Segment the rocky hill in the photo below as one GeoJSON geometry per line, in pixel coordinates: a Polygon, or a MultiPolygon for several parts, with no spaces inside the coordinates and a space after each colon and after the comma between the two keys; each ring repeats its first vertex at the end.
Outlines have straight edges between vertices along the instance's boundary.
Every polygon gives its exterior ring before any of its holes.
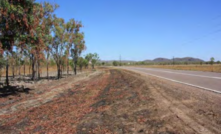
{"type": "Polygon", "coordinates": [[[176,58],[172,59],[162,58],[157,58],[153,60],[144,60],[144,62],[149,63],[164,63],[173,62],[173,60],[176,62],[204,62],[202,59],[190,57],[186,57],[182,58],[176,58]]]}

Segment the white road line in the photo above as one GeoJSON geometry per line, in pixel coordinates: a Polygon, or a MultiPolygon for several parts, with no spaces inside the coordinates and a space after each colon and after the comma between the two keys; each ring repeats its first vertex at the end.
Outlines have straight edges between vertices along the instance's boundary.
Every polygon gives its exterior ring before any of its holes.
{"type": "Polygon", "coordinates": [[[144,68],[146,69],[142,68],[135,68],[133,69],[143,70],[147,70],[161,72],[172,73],[177,74],[186,75],[198,77],[201,77],[215,79],[221,79],[221,77],[213,77],[200,75],[188,74],[184,73],[180,73],[168,71],[156,70],[152,69],[148,69],[144,68]]]}
{"type": "MultiPolygon", "coordinates": [[[[145,73],[149,75],[163,79],[164,79],[174,82],[187,85],[190,86],[195,87],[209,91],[216,93],[221,94],[221,91],[219,91],[212,89],[208,88],[195,85],[183,82],[172,79],[167,78],[165,77],[159,76],[152,74],[140,71],[136,71],[140,73],[145,73]]],[[[135,70],[131,70],[129,71],[133,71],[135,70]]]]}

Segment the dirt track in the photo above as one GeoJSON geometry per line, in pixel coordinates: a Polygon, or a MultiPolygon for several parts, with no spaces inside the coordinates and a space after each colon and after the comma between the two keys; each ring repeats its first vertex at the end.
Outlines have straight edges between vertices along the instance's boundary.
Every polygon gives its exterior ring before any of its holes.
{"type": "Polygon", "coordinates": [[[119,70],[99,70],[96,74],[89,77],[79,76],[79,81],[75,81],[74,78],[68,78],[60,82],[56,82],[42,86],[38,86],[28,96],[24,95],[8,98],[0,98],[1,102],[5,104],[1,106],[2,114],[0,117],[0,133],[80,133],[78,134],[99,133],[114,133],[118,134],[129,133],[171,134],[183,133],[187,134],[196,133],[200,134],[221,133],[221,97],[215,94],[185,86],[171,83],[151,77],[144,76],[127,71],[119,70]],[[38,98],[41,97],[43,102],[34,107],[30,106],[30,101],[38,98]],[[25,101],[29,103],[28,108],[21,105],[17,106],[14,112],[9,108],[25,101]],[[35,94],[35,90],[43,91],[39,94],[35,94]],[[63,87],[58,92],[52,92],[58,90],[59,89],[54,87],[63,87]],[[16,99],[15,103],[8,103],[14,99],[16,99]],[[4,113],[2,109],[9,110],[4,113]],[[43,90],[47,87],[46,91],[43,90]]]}

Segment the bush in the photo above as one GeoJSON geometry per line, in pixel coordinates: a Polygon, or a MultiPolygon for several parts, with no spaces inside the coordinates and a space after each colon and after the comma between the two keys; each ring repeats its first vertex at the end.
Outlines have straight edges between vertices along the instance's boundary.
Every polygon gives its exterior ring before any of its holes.
{"type": "Polygon", "coordinates": [[[119,62],[115,61],[113,61],[113,66],[119,66],[119,62]]]}

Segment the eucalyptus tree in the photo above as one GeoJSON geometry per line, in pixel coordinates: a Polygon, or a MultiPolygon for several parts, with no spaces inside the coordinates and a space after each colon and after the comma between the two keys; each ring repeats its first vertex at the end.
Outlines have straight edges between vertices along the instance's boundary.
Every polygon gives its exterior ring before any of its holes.
{"type": "Polygon", "coordinates": [[[215,60],[214,56],[213,58],[212,56],[210,59],[210,64],[213,65],[215,60]]]}
{"type": "Polygon", "coordinates": [[[93,55],[92,53],[88,53],[85,57],[86,60],[91,64],[92,59],[93,55]]]}
{"type": "Polygon", "coordinates": [[[74,72],[76,76],[77,73],[77,65],[78,59],[83,51],[87,48],[86,47],[84,39],[84,34],[82,33],[78,33],[78,31],[75,35],[74,44],[72,49],[71,50],[72,59],[74,64],[74,72]]]}
{"type": "Polygon", "coordinates": [[[84,58],[83,57],[79,57],[78,60],[78,62],[77,63],[80,69],[81,72],[84,64],[84,58]]]}
{"type": "Polygon", "coordinates": [[[44,50],[44,51],[46,58],[46,67],[47,79],[49,79],[49,63],[50,53],[50,49],[49,45],[47,45],[44,50]]]}
{"type": "Polygon", "coordinates": [[[95,64],[96,64],[99,59],[99,57],[97,53],[94,53],[92,57],[91,64],[92,62],[92,68],[94,69],[95,64]]]}
{"type": "MultiPolygon", "coordinates": [[[[30,31],[33,29],[32,25],[34,21],[33,13],[33,9],[35,4],[34,0],[1,0],[0,3],[0,52],[5,52],[7,56],[12,50],[15,40],[19,39],[20,40],[26,41],[28,40],[30,31]]],[[[8,68],[9,68],[8,62],[6,62],[6,85],[9,86],[8,72],[8,68]]]]}
{"type": "Polygon", "coordinates": [[[12,51],[11,51],[8,62],[9,62],[10,67],[11,65],[12,73],[12,77],[15,78],[15,71],[17,60],[17,56],[16,52],[12,51]]]}
{"type": "Polygon", "coordinates": [[[31,53],[32,73],[32,79],[39,79],[40,77],[40,61],[44,59],[45,58],[44,51],[48,49],[48,45],[52,42],[51,30],[53,23],[53,13],[58,7],[58,5],[51,5],[50,3],[46,2],[42,3],[44,4],[36,4],[36,5],[33,12],[34,12],[34,17],[37,18],[34,22],[33,26],[34,28],[31,32],[30,34],[33,38],[28,44],[31,49],[31,53]]]}
{"type": "Polygon", "coordinates": [[[21,49],[17,47],[16,48],[16,52],[15,50],[16,56],[16,60],[18,64],[17,63],[18,67],[18,73],[20,79],[21,71],[21,63],[23,54],[21,49]]]}
{"type": "Polygon", "coordinates": [[[84,58],[83,62],[83,66],[86,68],[84,69],[88,68],[88,64],[89,64],[88,60],[84,58]]]}
{"type": "Polygon", "coordinates": [[[27,43],[25,48],[27,49],[24,49],[24,55],[26,56],[28,65],[29,67],[28,66],[29,70],[28,68],[29,72],[28,70],[30,77],[31,75],[31,80],[33,77],[33,73],[32,75],[33,71],[32,72],[31,74],[31,70],[33,65],[34,59],[33,61],[34,57],[34,56],[31,45],[28,44],[27,43]]]}
{"type": "Polygon", "coordinates": [[[67,22],[66,26],[66,30],[68,38],[68,43],[66,47],[66,57],[67,71],[67,75],[69,75],[69,62],[70,52],[70,48],[72,47],[75,36],[76,31],[77,31],[76,27],[76,23],[74,19],[72,19],[68,22],[67,22]]]}
{"type": "Polygon", "coordinates": [[[29,60],[28,56],[24,53],[24,55],[22,56],[24,56],[22,61],[23,69],[23,75],[25,78],[26,74],[26,65],[27,65],[29,60]]]}
{"type": "MultiPolygon", "coordinates": [[[[76,70],[77,66],[78,58],[79,58],[83,50],[84,51],[86,48],[84,38],[84,33],[81,33],[80,30],[82,27],[82,26],[81,22],[78,22],[73,19],[72,19],[67,23],[66,28],[66,29],[68,37],[67,54],[67,58],[68,60],[70,55],[69,53],[70,53],[69,51],[71,51],[71,58],[72,56],[73,64],[73,69],[76,76],[77,73],[77,68],[76,70]]],[[[67,74],[69,74],[69,61],[67,60],[67,74]]]]}
{"type": "Polygon", "coordinates": [[[95,63],[96,64],[99,59],[99,57],[97,53],[91,54],[93,53],[90,53],[86,55],[85,59],[87,59],[91,65],[92,67],[93,70],[94,68],[95,63]]]}
{"type": "Polygon", "coordinates": [[[61,77],[62,62],[62,58],[64,54],[66,46],[67,40],[66,25],[64,19],[60,18],[57,18],[54,14],[53,31],[54,35],[52,43],[50,46],[50,49],[53,57],[56,63],[57,67],[57,78],[60,79],[61,77]]]}
{"type": "Polygon", "coordinates": [[[46,53],[44,54],[45,56],[47,67],[47,80],[49,77],[48,78],[49,73],[48,75],[49,68],[49,64],[50,50],[50,46],[52,43],[52,41],[53,39],[51,34],[53,25],[53,13],[59,6],[57,4],[53,5],[49,4],[51,3],[45,2],[44,2],[43,6],[44,11],[44,15],[45,17],[43,19],[44,29],[44,33],[43,31],[44,35],[43,37],[44,41],[44,46],[43,51],[46,53]]]}

